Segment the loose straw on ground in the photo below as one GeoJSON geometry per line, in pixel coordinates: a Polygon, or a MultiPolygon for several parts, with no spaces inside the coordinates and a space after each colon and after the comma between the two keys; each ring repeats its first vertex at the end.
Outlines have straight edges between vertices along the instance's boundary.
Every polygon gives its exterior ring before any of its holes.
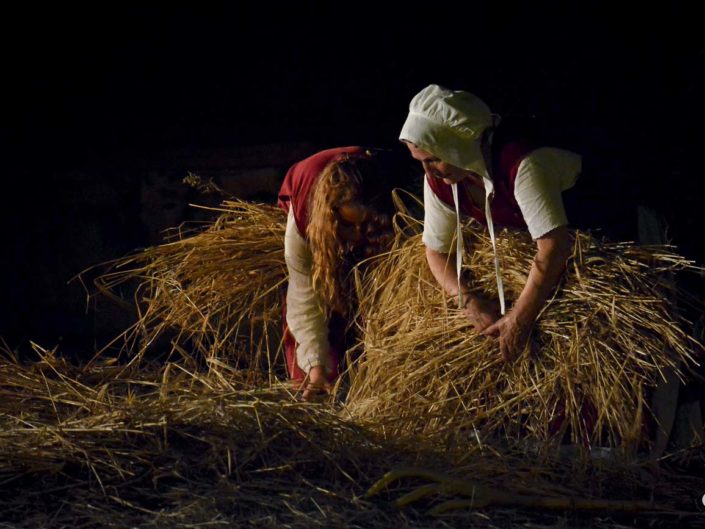
{"type": "MultiPolygon", "coordinates": [[[[464,509],[437,520],[420,514],[430,508],[447,508],[455,488],[430,496],[419,493],[419,480],[441,474],[441,483],[470,477],[484,490],[503,490],[503,498],[526,498],[527,493],[569,503],[571,497],[607,498],[650,510],[651,505],[662,507],[671,520],[683,509],[684,491],[701,490],[703,480],[606,468],[602,474],[586,473],[569,466],[544,467],[508,453],[474,451],[462,460],[401,439],[394,443],[341,415],[337,406],[295,402],[284,388],[248,389],[247,375],[232,371],[230,385],[210,371],[192,372],[179,363],[155,364],[144,363],[126,369],[95,362],[89,366],[75,366],[38,347],[39,362],[23,365],[9,355],[0,355],[0,479],[7,494],[0,495],[0,524],[18,528],[81,527],[271,527],[312,528],[363,527],[373,529],[394,526],[413,528],[555,526],[566,523],[567,515],[504,505],[490,510],[464,509]],[[390,469],[421,465],[428,470],[396,475],[397,482],[377,486],[377,496],[365,498],[366,491],[390,469]],[[412,494],[416,502],[400,512],[387,499],[412,494]]],[[[598,518],[569,514],[572,527],[631,527],[630,519],[611,518],[605,511],[598,518]]]]}

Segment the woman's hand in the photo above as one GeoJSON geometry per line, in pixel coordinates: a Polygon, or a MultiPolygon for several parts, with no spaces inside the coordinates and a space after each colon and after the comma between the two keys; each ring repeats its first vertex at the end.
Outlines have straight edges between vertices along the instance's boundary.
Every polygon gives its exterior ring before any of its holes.
{"type": "Polygon", "coordinates": [[[531,324],[523,322],[511,311],[491,325],[485,328],[480,334],[487,336],[499,336],[500,353],[506,362],[516,359],[524,350],[528,342],[531,330],[531,324]]]}
{"type": "Polygon", "coordinates": [[[329,383],[323,366],[315,366],[310,369],[308,374],[301,384],[299,389],[304,391],[303,392],[302,398],[308,402],[318,395],[331,393],[331,384],[329,383]]]}
{"type": "Polygon", "coordinates": [[[463,310],[476,331],[480,333],[490,326],[497,322],[499,315],[498,303],[475,296],[469,296],[466,304],[463,310]]]}
{"type": "Polygon", "coordinates": [[[529,339],[531,328],[550,294],[555,288],[560,278],[572,249],[572,238],[566,226],[562,226],[555,229],[536,240],[537,251],[532,264],[527,281],[519,297],[508,314],[483,330],[481,334],[491,336],[499,336],[500,351],[506,362],[512,360],[522,353],[529,339]]]}

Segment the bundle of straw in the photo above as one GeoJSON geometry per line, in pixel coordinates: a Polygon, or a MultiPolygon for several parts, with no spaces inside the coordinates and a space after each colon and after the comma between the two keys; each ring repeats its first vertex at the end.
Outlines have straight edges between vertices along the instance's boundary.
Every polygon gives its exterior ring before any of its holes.
{"type": "Polygon", "coordinates": [[[134,296],[139,313],[137,323],[125,333],[126,343],[124,349],[137,358],[160,336],[172,332],[172,349],[187,357],[200,354],[214,367],[223,362],[266,372],[271,377],[275,375],[281,345],[281,318],[280,314],[281,290],[287,278],[283,247],[286,218],[283,212],[275,207],[236,200],[224,201],[220,208],[207,208],[221,215],[203,230],[176,231],[172,241],[108,264],[112,267],[95,281],[100,292],[113,296],[127,283],[135,281],[139,283],[134,296]]]}
{"type": "MultiPolygon", "coordinates": [[[[419,232],[421,223],[407,218],[391,253],[381,257],[358,282],[364,354],[355,367],[346,405],[354,416],[395,435],[421,434],[466,444],[479,441],[528,438],[537,440],[539,450],[565,438],[587,447],[595,445],[619,446],[629,454],[644,441],[647,406],[646,393],[669,368],[681,374],[692,359],[693,340],[684,331],[671,303],[676,291],[668,273],[693,266],[667,247],[646,247],[600,240],[576,231],[573,253],[558,292],[548,301],[533,330],[531,349],[515,361],[505,363],[499,354],[497,339],[478,336],[462,312],[451,307],[428,269],[419,232]]],[[[516,299],[525,283],[536,248],[527,234],[504,231],[498,234],[498,248],[507,299],[516,299]]],[[[492,247],[485,230],[472,221],[464,226],[467,248],[474,249],[465,265],[473,272],[477,291],[490,298],[497,298],[492,247]]]]}

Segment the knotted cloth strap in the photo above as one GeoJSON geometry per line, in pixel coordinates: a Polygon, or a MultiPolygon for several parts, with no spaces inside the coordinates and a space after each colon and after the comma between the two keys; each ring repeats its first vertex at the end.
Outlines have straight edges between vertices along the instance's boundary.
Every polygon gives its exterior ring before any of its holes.
{"type": "MultiPolygon", "coordinates": [[[[492,243],[494,259],[496,280],[500,305],[500,310],[502,315],[506,314],[506,309],[504,292],[497,249],[496,240],[491,212],[490,203],[493,189],[486,186],[485,207],[485,211],[488,229],[492,243]]],[[[451,185],[456,214],[456,263],[458,286],[458,301],[459,307],[465,307],[465,302],[461,286],[461,275],[464,250],[464,240],[462,235],[460,209],[457,182],[451,185]]]]}

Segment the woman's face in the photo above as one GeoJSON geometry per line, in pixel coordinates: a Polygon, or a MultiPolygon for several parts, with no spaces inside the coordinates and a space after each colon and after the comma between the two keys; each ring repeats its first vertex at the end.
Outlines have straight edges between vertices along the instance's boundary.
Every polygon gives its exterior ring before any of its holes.
{"type": "Polygon", "coordinates": [[[358,249],[364,247],[372,251],[389,240],[391,236],[391,225],[388,217],[384,215],[379,215],[374,209],[355,201],[351,201],[340,205],[336,208],[338,220],[338,236],[353,249],[358,249]]]}
{"type": "Polygon", "coordinates": [[[475,174],[470,171],[459,168],[443,161],[434,155],[417,147],[414,143],[405,142],[413,158],[417,160],[421,163],[426,174],[432,177],[441,179],[447,184],[451,184],[456,183],[475,174]]]}

